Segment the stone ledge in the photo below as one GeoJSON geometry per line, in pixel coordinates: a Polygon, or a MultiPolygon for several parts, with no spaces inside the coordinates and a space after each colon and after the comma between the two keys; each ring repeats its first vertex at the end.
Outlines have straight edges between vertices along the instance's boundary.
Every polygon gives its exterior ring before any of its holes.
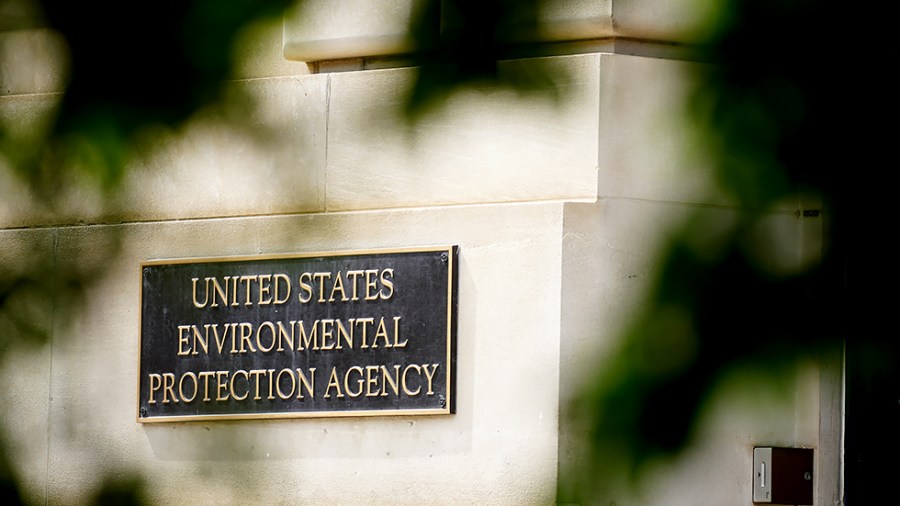
{"type": "MultiPolygon", "coordinates": [[[[284,57],[289,60],[312,62],[338,59],[361,58],[409,53],[415,50],[407,35],[415,11],[424,4],[424,0],[306,0],[301,7],[290,12],[284,17],[284,57]]],[[[694,0],[560,0],[539,6],[539,28],[522,30],[519,42],[552,43],[625,38],[666,45],[697,43],[711,7],[694,0]]]]}

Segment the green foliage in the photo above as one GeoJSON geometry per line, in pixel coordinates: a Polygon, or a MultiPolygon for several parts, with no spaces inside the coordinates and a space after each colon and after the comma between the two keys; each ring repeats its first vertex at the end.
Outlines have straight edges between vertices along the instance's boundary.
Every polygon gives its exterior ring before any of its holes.
{"type": "Polygon", "coordinates": [[[538,10],[543,1],[537,0],[456,0],[450,1],[428,0],[423,2],[411,21],[410,35],[417,50],[412,56],[417,69],[417,78],[405,108],[408,118],[413,121],[445,101],[455,90],[472,85],[510,89],[521,93],[556,96],[555,81],[548,70],[538,62],[526,67],[503,68],[498,64],[501,60],[533,55],[534,49],[529,43],[539,29],[538,10]]]}
{"type": "Polygon", "coordinates": [[[66,173],[77,170],[90,181],[96,181],[105,192],[111,192],[120,181],[134,147],[135,137],[140,131],[154,125],[177,126],[199,109],[218,100],[221,86],[229,75],[233,41],[242,27],[261,18],[280,15],[290,0],[216,2],[211,0],[153,2],[136,8],[110,1],[93,2],[89,7],[75,2],[44,0],[39,7],[44,23],[61,33],[67,42],[71,68],[68,84],[51,128],[26,132],[30,142],[23,147],[9,132],[0,131],[0,146],[19,176],[30,184],[42,199],[52,200],[55,196],[54,186],[66,173]]]}
{"type": "MultiPolygon", "coordinates": [[[[675,455],[691,441],[699,413],[723,379],[740,371],[757,370],[776,378],[805,360],[826,356],[847,344],[849,368],[875,371],[879,364],[898,364],[897,338],[875,328],[889,328],[888,310],[877,286],[897,286],[896,261],[886,258],[865,239],[864,229],[876,223],[885,228],[890,195],[880,181],[886,146],[884,128],[873,128],[883,100],[891,95],[872,71],[882,65],[877,56],[823,43],[822,34],[847,23],[838,2],[805,0],[787,1],[729,0],[703,51],[703,59],[712,63],[697,73],[689,120],[714,158],[721,188],[743,211],[715,248],[697,247],[696,238],[710,233],[703,222],[689,222],[671,245],[650,299],[616,353],[573,410],[588,419],[592,440],[585,468],[568,486],[589,497],[597,479],[615,482],[621,474],[633,479],[655,463],[675,455]],[[754,234],[770,210],[789,199],[797,203],[796,218],[822,230],[825,241],[819,261],[785,272],[770,268],[756,253],[762,239],[754,234]],[[859,73],[841,65],[852,60],[859,73]]],[[[842,34],[849,40],[881,40],[882,30],[852,27],[842,34]]],[[[878,482],[870,476],[897,467],[869,464],[857,475],[872,486],[878,482]]],[[[896,420],[895,390],[891,411],[878,418],[896,420]]],[[[863,503],[870,492],[856,490],[863,503]]]]}

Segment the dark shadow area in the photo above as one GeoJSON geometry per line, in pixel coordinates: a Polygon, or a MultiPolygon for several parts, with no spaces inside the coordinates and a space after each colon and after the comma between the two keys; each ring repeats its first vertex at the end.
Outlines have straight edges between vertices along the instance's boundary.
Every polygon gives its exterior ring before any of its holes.
{"type": "Polygon", "coordinates": [[[127,474],[123,476],[109,476],[105,478],[99,488],[95,493],[89,504],[93,506],[138,506],[151,504],[144,492],[146,485],[141,477],[137,474],[127,474]]]}
{"type": "Polygon", "coordinates": [[[407,118],[412,122],[441,105],[454,92],[465,87],[512,89],[525,96],[538,96],[558,100],[556,82],[565,76],[556,75],[538,60],[527,65],[501,66],[500,61],[533,56],[536,52],[535,37],[540,28],[539,9],[543,0],[454,0],[450,1],[426,0],[420,4],[411,21],[409,34],[417,51],[412,56],[412,62],[417,67],[416,80],[406,100],[405,111],[407,118]]]}
{"type": "Polygon", "coordinates": [[[718,248],[698,248],[696,239],[706,233],[701,223],[688,223],[665,256],[649,305],[640,314],[619,351],[573,409],[591,421],[588,466],[562,485],[561,498],[593,497],[598,484],[622,477],[636,485],[646,465],[676,455],[690,441],[700,411],[722,378],[736,371],[755,370],[778,378],[804,359],[814,359],[847,348],[846,504],[863,504],[892,495],[886,487],[898,466],[882,458],[897,448],[898,396],[898,340],[893,336],[892,311],[883,294],[898,285],[897,264],[878,243],[884,242],[893,198],[885,182],[884,161],[892,144],[881,118],[896,102],[882,77],[885,26],[848,23],[838,3],[829,1],[728,1],[704,47],[702,59],[711,63],[695,76],[695,91],[687,119],[703,134],[704,146],[713,154],[721,187],[745,212],[718,248]],[[765,218],[765,211],[786,200],[797,202],[796,219],[812,224],[821,219],[824,242],[820,261],[789,273],[774,272],[751,253],[760,240],[751,233],[765,218]],[[841,43],[825,35],[840,33],[841,43]],[[852,47],[865,39],[866,49],[852,47]]]}

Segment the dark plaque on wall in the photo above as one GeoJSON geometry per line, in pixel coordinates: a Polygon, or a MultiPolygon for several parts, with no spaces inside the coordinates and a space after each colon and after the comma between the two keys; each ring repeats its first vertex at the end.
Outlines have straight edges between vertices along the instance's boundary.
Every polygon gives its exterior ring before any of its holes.
{"type": "Polygon", "coordinates": [[[457,246],[383,251],[324,253],[295,255],[149,261],[142,264],[138,422],[159,422],[220,419],[429,414],[454,413],[457,246]]]}

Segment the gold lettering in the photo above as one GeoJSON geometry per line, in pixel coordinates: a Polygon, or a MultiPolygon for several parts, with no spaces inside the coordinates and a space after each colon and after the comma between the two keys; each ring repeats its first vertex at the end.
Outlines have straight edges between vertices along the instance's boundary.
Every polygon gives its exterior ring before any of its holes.
{"type": "Polygon", "coordinates": [[[362,393],[364,380],[362,379],[363,371],[361,367],[357,366],[352,366],[346,371],[344,379],[344,388],[348,396],[353,397],[353,398],[358,397],[362,393]],[[355,370],[359,372],[360,377],[357,381],[358,385],[358,391],[354,392],[350,389],[349,381],[350,373],[355,370]]]}
{"type": "Polygon", "coordinates": [[[197,282],[200,278],[192,278],[192,293],[193,297],[192,300],[195,307],[199,308],[203,308],[207,305],[209,294],[207,289],[204,300],[202,304],[198,302],[197,297],[197,282]]]}
{"type": "Polygon", "coordinates": [[[381,299],[384,300],[390,299],[394,295],[393,269],[389,268],[381,271],[381,281],[383,288],[380,294],[381,299]],[[387,288],[388,290],[387,294],[385,294],[384,289],[387,288]]]}
{"type": "Polygon", "coordinates": [[[216,371],[216,380],[217,394],[216,401],[225,401],[229,399],[228,392],[228,383],[227,379],[229,372],[227,371],[216,371]],[[226,379],[223,383],[223,376],[226,379]]]}
{"type": "Polygon", "coordinates": [[[379,272],[377,269],[370,269],[365,271],[365,279],[366,293],[365,300],[374,300],[378,298],[380,292],[373,292],[373,289],[377,288],[377,276],[379,272]]]}
{"type": "Polygon", "coordinates": [[[366,367],[366,397],[378,396],[377,385],[378,381],[377,376],[374,375],[380,370],[380,366],[370,365],[366,367]],[[373,392],[372,386],[376,384],[376,388],[373,392]]]}
{"type": "Polygon", "coordinates": [[[170,402],[168,398],[170,394],[172,398],[171,402],[176,402],[177,404],[178,400],[174,392],[175,378],[173,373],[165,373],[162,375],[163,379],[163,398],[162,403],[167,404],[170,402]]]}
{"type": "Polygon", "coordinates": [[[257,329],[256,334],[256,341],[258,350],[262,352],[267,353],[271,351],[275,347],[276,341],[276,333],[275,328],[273,323],[269,321],[263,321],[257,329]],[[267,327],[270,329],[271,339],[271,345],[267,348],[263,347],[260,336],[263,328],[267,327]]]}
{"type": "Polygon", "coordinates": [[[380,366],[382,371],[382,379],[383,377],[381,396],[388,396],[387,385],[390,383],[395,396],[399,396],[399,389],[398,385],[400,382],[400,370],[401,366],[398,364],[393,366],[394,368],[394,377],[392,378],[388,370],[384,365],[380,366]]]}
{"type": "Polygon", "coordinates": [[[240,353],[246,353],[245,342],[249,348],[250,352],[257,352],[250,341],[253,332],[252,329],[252,324],[247,322],[243,322],[239,324],[241,329],[240,344],[240,353]]]}
{"type": "Polygon", "coordinates": [[[352,319],[349,320],[349,325],[350,329],[349,334],[341,319],[335,320],[337,331],[337,344],[336,349],[343,349],[341,343],[341,337],[343,336],[344,340],[351,349],[353,348],[353,326],[354,320],[352,319]]]}
{"type": "Polygon", "coordinates": [[[265,374],[266,370],[257,369],[249,371],[249,375],[254,378],[255,384],[255,393],[254,400],[261,400],[260,393],[260,384],[259,377],[264,374],[265,374]]]}
{"type": "Polygon", "coordinates": [[[182,402],[189,403],[195,399],[198,392],[198,385],[197,376],[192,372],[187,372],[181,376],[178,387],[179,391],[179,397],[181,398],[182,402]],[[183,387],[184,381],[187,376],[191,378],[193,382],[193,394],[190,398],[186,398],[183,387]]]}
{"type": "Polygon", "coordinates": [[[209,396],[209,378],[215,375],[215,372],[209,371],[205,371],[198,374],[198,376],[204,380],[204,396],[203,401],[208,402],[211,400],[209,396]]]}
{"type": "Polygon", "coordinates": [[[334,349],[335,343],[333,342],[329,345],[327,344],[329,339],[333,337],[332,328],[333,328],[334,320],[332,319],[324,319],[320,320],[321,326],[322,338],[322,342],[321,349],[325,350],[329,350],[334,349]]]}
{"type": "Polygon", "coordinates": [[[239,323],[230,323],[230,324],[225,325],[231,329],[231,344],[232,342],[231,353],[233,354],[238,353],[236,346],[238,341],[236,335],[236,329],[239,323]]]}
{"type": "Polygon", "coordinates": [[[276,383],[276,390],[278,397],[283,400],[287,400],[292,396],[294,391],[296,387],[296,380],[291,369],[285,368],[280,371],[277,376],[276,383]],[[283,373],[287,373],[291,380],[291,388],[289,393],[285,395],[281,389],[281,382],[283,373]]]}
{"type": "Polygon", "coordinates": [[[405,339],[402,343],[399,342],[400,326],[399,324],[402,317],[398,316],[393,317],[394,325],[394,339],[393,346],[397,348],[401,348],[406,347],[407,344],[409,339],[405,339]]]}
{"type": "Polygon", "coordinates": [[[433,378],[436,371],[440,364],[431,364],[433,367],[429,374],[428,368],[428,364],[423,364],[422,368],[424,371],[428,384],[428,390],[425,394],[430,396],[434,394],[433,387],[433,378]]]}
{"type": "Polygon", "coordinates": [[[229,386],[230,397],[237,401],[242,401],[246,399],[249,395],[249,379],[247,371],[240,369],[233,373],[230,379],[229,386]],[[238,397],[235,393],[234,385],[235,381],[239,374],[243,375],[245,380],[248,382],[247,389],[245,393],[242,397],[238,397]]]}
{"type": "Polygon", "coordinates": [[[209,307],[219,307],[216,298],[217,294],[221,299],[224,305],[228,306],[227,295],[227,282],[229,278],[225,277],[226,288],[223,289],[219,282],[217,278],[213,277],[207,277],[207,293],[209,293],[209,281],[212,281],[213,286],[214,290],[212,296],[212,302],[209,307]]]}
{"type": "Polygon", "coordinates": [[[325,296],[324,298],[325,290],[325,286],[324,279],[331,279],[331,272],[315,272],[312,277],[317,280],[319,289],[319,295],[318,302],[321,303],[325,302],[325,296]]]}
{"type": "Polygon", "coordinates": [[[407,375],[410,370],[411,369],[415,368],[421,376],[421,368],[415,364],[411,364],[405,368],[401,377],[401,386],[405,394],[409,396],[413,396],[418,395],[421,391],[421,385],[414,391],[409,390],[407,386],[407,375]]]}
{"type": "Polygon", "coordinates": [[[248,275],[244,275],[239,278],[245,285],[245,305],[252,305],[251,298],[251,282],[257,279],[257,276],[253,275],[254,276],[248,275]]]}
{"type": "Polygon", "coordinates": [[[325,391],[324,398],[330,398],[330,390],[333,386],[337,391],[337,398],[342,398],[345,396],[341,391],[340,385],[335,368],[333,367],[331,371],[329,382],[327,386],[325,391]]]}
{"type": "Polygon", "coordinates": [[[341,294],[341,301],[345,302],[349,300],[345,293],[343,286],[343,281],[341,271],[338,271],[328,300],[330,302],[335,302],[335,295],[338,290],[341,294]]]}
{"type": "MultiPolygon", "coordinates": [[[[226,324],[226,327],[223,331],[221,337],[218,332],[218,325],[219,324],[215,323],[210,326],[213,330],[215,342],[216,343],[219,354],[223,353],[224,345],[226,340],[227,330],[229,324],[226,324]]],[[[206,324],[205,326],[210,325],[210,324],[206,324]]]]}
{"type": "Polygon", "coordinates": [[[266,372],[268,373],[269,379],[269,393],[267,399],[268,400],[274,400],[273,389],[274,377],[272,373],[276,370],[273,369],[268,369],[266,372]]]}
{"type": "Polygon", "coordinates": [[[313,398],[314,396],[315,372],[316,368],[309,368],[309,379],[301,369],[296,369],[301,384],[297,388],[298,393],[297,398],[300,399],[304,398],[302,391],[304,386],[307,390],[309,397],[313,398]]]}
{"type": "Polygon", "coordinates": [[[259,289],[258,302],[259,305],[268,305],[272,303],[272,299],[269,294],[271,290],[271,275],[267,274],[263,276],[262,274],[258,276],[259,289]],[[264,299],[267,295],[269,297],[264,299]]]}
{"type": "Polygon", "coordinates": [[[383,338],[385,343],[385,347],[390,348],[392,346],[388,340],[388,336],[383,317],[381,317],[379,321],[378,327],[372,344],[372,348],[377,348],[377,341],[379,337],[383,338]]]}
{"type": "Polygon", "coordinates": [[[305,272],[300,275],[298,280],[301,290],[307,294],[306,298],[304,298],[303,293],[298,293],[298,300],[302,303],[307,303],[311,301],[313,294],[311,283],[312,277],[311,273],[305,272]],[[304,278],[310,282],[308,283],[304,283],[304,278]]]}
{"type": "Polygon", "coordinates": [[[360,318],[356,319],[356,322],[362,324],[362,343],[361,348],[365,349],[369,347],[367,344],[367,336],[368,324],[374,323],[374,318],[360,318]]]}
{"type": "Polygon", "coordinates": [[[210,324],[205,324],[204,327],[205,330],[204,335],[201,335],[196,325],[192,325],[193,331],[194,340],[192,356],[199,354],[198,348],[198,344],[203,347],[204,353],[208,354],[208,335],[210,324]]]}
{"type": "Polygon", "coordinates": [[[358,292],[358,278],[364,275],[364,271],[360,270],[349,270],[346,274],[352,280],[352,284],[353,288],[351,300],[354,301],[359,301],[358,292]]]}
{"type": "Polygon", "coordinates": [[[237,300],[237,294],[238,290],[237,285],[239,279],[238,276],[232,276],[231,279],[232,284],[231,285],[231,291],[232,297],[231,306],[238,306],[239,304],[237,300]]]}
{"type": "Polygon", "coordinates": [[[185,336],[183,331],[189,331],[191,326],[185,325],[178,325],[178,349],[177,356],[182,356],[190,354],[190,350],[185,350],[183,345],[188,344],[188,336],[185,336]]]}
{"type": "Polygon", "coordinates": [[[288,349],[293,349],[294,345],[294,326],[296,322],[292,320],[290,323],[290,329],[291,329],[289,337],[286,329],[281,321],[277,322],[279,330],[278,335],[278,343],[279,345],[277,351],[281,352],[284,351],[283,342],[285,341],[289,341],[289,345],[288,349]]]}
{"type": "Polygon", "coordinates": [[[312,324],[310,333],[307,333],[302,320],[297,322],[297,326],[300,331],[299,339],[297,341],[298,351],[302,351],[304,349],[308,349],[319,350],[318,339],[318,321],[316,321],[312,324]],[[312,348],[309,347],[312,342],[312,348]]]}
{"type": "Polygon", "coordinates": [[[291,292],[291,285],[290,278],[284,274],[274,274],[274,303],[279,305],[285,303],[289,300],[291,292]],[[284,290],[282,291],[283,297],[279,297],[279,289],[280,283],[278,282],[283,282],[284,290]]]}
{"type": "Polygon", "coordinates": [[[149,387],[148,398],[148,404],[156,404],[155,396],[155,392],[161,388],[162,384],[162,378],[160,374],[154,373],[150,373],[148,376],[149,387]]]}

